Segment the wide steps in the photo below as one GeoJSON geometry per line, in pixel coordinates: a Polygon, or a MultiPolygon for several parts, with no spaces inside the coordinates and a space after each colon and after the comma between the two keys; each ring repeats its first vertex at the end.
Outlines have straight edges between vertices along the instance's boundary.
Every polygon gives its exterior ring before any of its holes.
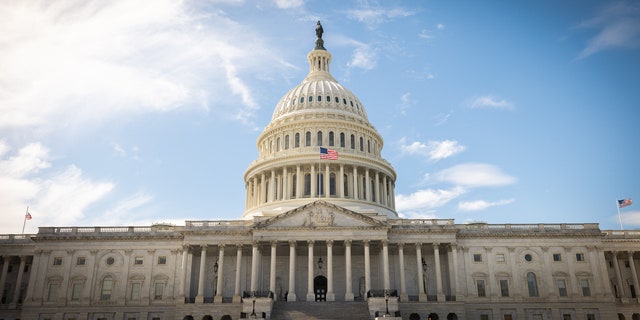
{"type": "Polygon", "coordinates": [[[271,315],[271,320],[371,320],[366,302],[359,301],[353,302],[285,302],[279,301],[274,304],[271,315]]]}

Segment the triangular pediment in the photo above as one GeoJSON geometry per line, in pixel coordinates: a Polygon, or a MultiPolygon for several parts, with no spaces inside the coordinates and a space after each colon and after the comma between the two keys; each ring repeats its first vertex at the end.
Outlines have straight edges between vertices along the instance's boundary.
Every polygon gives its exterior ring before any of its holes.
{"type": "Polygon", "coordinates": [[[333,227],[338,228],[388,227],[386,223],[368,216],[336,205],[322,200],[318,200],[313,202],[289,211],[259,222],[254,225],[254,228],[329,228],[333,227]]]}

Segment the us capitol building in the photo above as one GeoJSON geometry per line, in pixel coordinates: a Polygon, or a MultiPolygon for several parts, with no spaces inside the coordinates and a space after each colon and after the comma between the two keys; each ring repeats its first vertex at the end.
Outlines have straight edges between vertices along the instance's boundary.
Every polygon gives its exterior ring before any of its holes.
{"type": "Polygon", "coordinates": [[[336,81],[330,73],[331,53],[324,48],[322,25],[318,22],[315,47],[308,55],[309,75],[277,102],[271,121],[257,139],[259,155],[245,171],[246,209],[240,220],[206,221],[185,221],[185,225],[41,227],[36,235],[0,235],[0,320],[205,320],[253,318],[290,319],[356,319],[581,320],[640,319],[638,268],[640,264],[640,231],[601,230],[597,223],[565,224],[456,224],[453,219],[403,219],[396,214],[394,198],[395,170],[381,155],[383,139],[368,119],[365,108],[357,96],[336,81]]]}

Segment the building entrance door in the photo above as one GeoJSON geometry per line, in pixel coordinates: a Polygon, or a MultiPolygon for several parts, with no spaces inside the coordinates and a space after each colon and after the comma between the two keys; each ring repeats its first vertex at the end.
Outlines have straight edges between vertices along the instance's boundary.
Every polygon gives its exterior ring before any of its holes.
{"type": "Polygon", "coordinates": [[[318,276],[314,278],[314,285],[315,301],[326,301],[327,282],[327,278],[323,276],[318,276]]]}

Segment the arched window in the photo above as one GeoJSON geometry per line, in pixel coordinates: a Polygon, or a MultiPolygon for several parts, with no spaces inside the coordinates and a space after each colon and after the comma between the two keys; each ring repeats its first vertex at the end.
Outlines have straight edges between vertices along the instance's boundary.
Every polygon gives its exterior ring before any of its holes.
{"type": "Polygon", "coordinates": [[[531,297],[538,297],[538,289],[536,276],[533,272],[529,272],[527,275],[527,280],[529,295],[531,297]]]}
{"type": "Polygon", "coordinates": [[[331,100],[330,98],[332,98],[330,96],[326,96],[327,103],[328,102],[332,101],[331,100]]]}
{"type": "Polygon", "coordinates": [[[329,185],[330,183],[329,190],[329,195],[331,196],[335,196],[336,194],[336,174],[334,173],[330,173],[330,180],[329,185]]]}
{"type": "Polygon", "coordinates": [[[299,148],[300,146],[300,134],[298,133],[296,133],[294,139],[294,146],[295,148],[299,148]]]}
{"type": "Polygon", "coordinates": [[[373,202],[377,201],[376,196],[376,181],[373,179],[371,179],[371,199],[373,202]]]}
{"type": "Polygon", "coordinates": [[[364,150],[364,148],[363,137],[360,137],[359,140],[360,151],[363,152],[364,150]]]}
{"type": "Polygon", "coordinates": [[[345,145],[345,135],[344,133],[340,133],[340,147],[343,147],[344,149],[345,145]]]}
{"type": "Polygon", "coordinates": [[[322,102],[320,101],[322,100],[320,94],[317,98],[318,102],[322,102]]]}
{"type": "Polygon", "coordinates": [[[105,278],[104,276],[102,283],[100,300],[110,300],[112,295],[114,279],[110,276],[106,276],[105,278]]]}
{"type": "Polygon", "coordinates": [[[329,146],[334,146],[334,133],[335,132],[331,131],[329,133],[329,146]]]}
{"type": "Polygon", "coordinates": [[[309,131],[306,132],[305,141],[305,146],[307,147],[311,146],[311,132],[309,131]]]}
{"type": "Polygon", "coordinates": [[[318,131],[317,134],[317,146],[322,146],[323,144],[323,142],[322,131],[318,131]]]}
{"type": "Polygon", "coordinates": [[[336,95],[335,99],[335,103],[339,103],[339,99],[336,95]]]}
{"type": "Polygon", "coordinates": [[[309,96],[308,99],[309,102],[312,102],[312,96],[309,96]]]}
{"type": "Polygon", "coordinates": [[[278,151],[279,153],[281,146],[281,140],[279,136],[276,141],[276,151],[278,151]]]}
{"type": "Polygon", "coordinates": [[[350,147],[351,149],[355,149],[355,136],[352,134],[350,137],[350,147]]]}
{"type": "Polygon", "coordinates": [[[371,153],[371,144],[369,138],[367,141],[367,152],[370,153],[371,153]]]}
{"type": "Polygon", "coordinates": [[[310,174],[306,173],[304,177],[304,196],[310,196],[311,192],[311,182],[310,178],[311,178],[310,174]]]}
{"type": "Polygon", "coordinates": [[[289,135],[286,135],[285,138],[285,143],[284,147],[286,149],[284,150],[289,149],[289,135]]]}

